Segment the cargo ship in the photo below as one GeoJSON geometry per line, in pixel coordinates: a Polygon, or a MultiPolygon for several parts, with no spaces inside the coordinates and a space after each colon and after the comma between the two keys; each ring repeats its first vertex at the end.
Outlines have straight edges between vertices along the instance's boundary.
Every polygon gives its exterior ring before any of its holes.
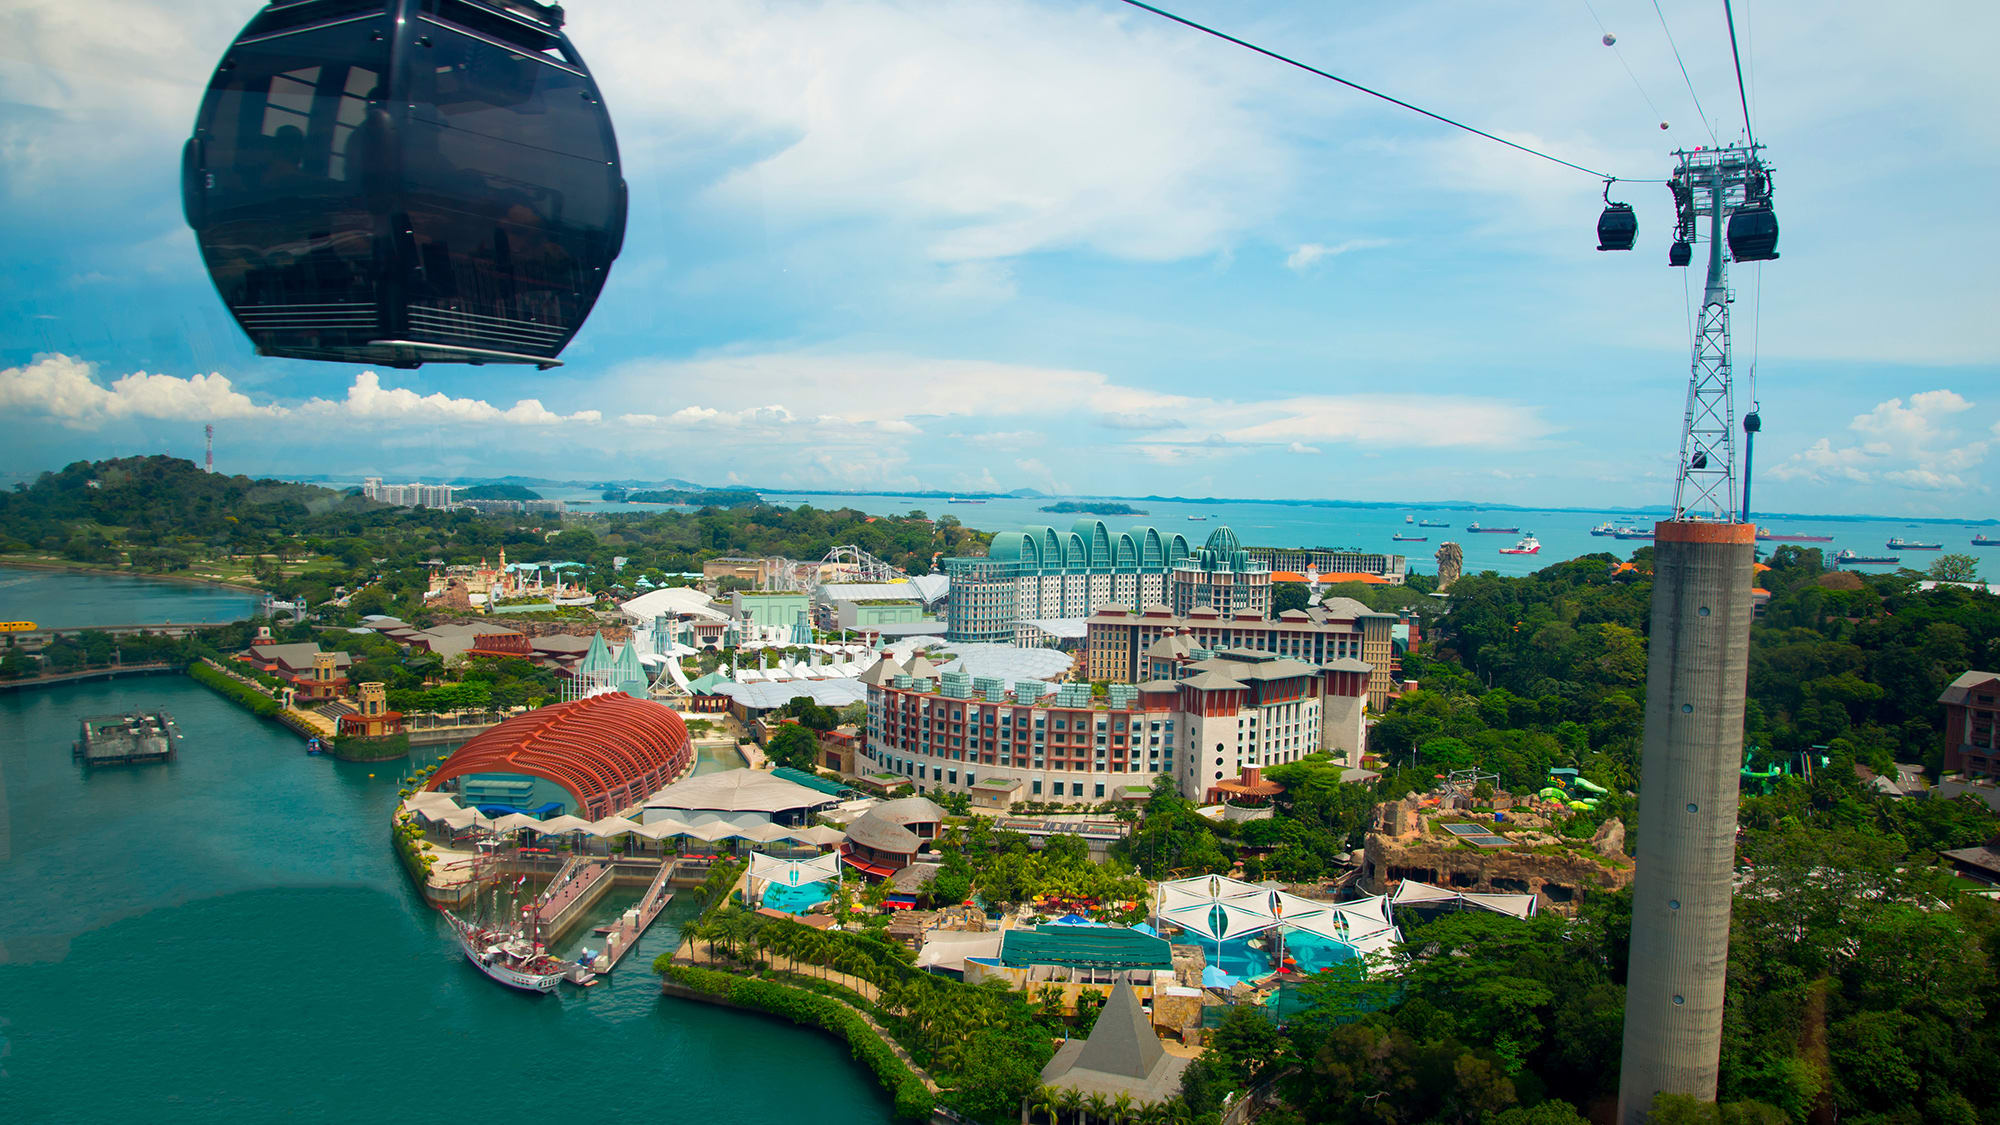
{"type": "Polygon", "coordinates": [[[1533,535],[1530,533],[1523,536],[1513,548],[1501,548],[1499,553],[1509,555],[1530,555],[1538,553],[1540,549],[1540,544],[1533,535]]]}
{"type": "Polygon", "coordinates": [[[1848,549],[1843,549],[1835,554],[1834,561],[1836,565],[1895,565],[1900,563],[1900,558],[1896,556],[1866,556],[1860,555],[1848,549]]]}
{"type": "Polygon", "coordinates": [[[1621,540],[1652,540],[1656,538],[1656,531],[1647,529],[1632,527],[1614,529],[1613,533],[1614,537],[1621,540]]]}
{"type": "Polygon", "coordinates": [[[1831,542],[1833,536],[1775,532],[1765,527],[1759,527],[1756,534],[1756,540],[1764,542],[1831,542]]]}
{"type": "Polygon", "coordinates": [[[1898,537],[1892,537],[1886,541],[1885,546],[1891,550],[1941,550],[1941,544],[1905,540],[1898,537]]]}
{"type": "Polygon", "coordinates": [[[1972,546],[1978,547],[1993,546],[2000,545],[2000,539],[1989,538],[1983,534],[1978,534],[1970,541],[1972,546]]]}
{"type": "Polygon", "coordinates": [[[1392,536],[1392,541],[1399,542],[1428,542],[1428,536],[1411,536],[1399,534],[1392,536]]]}
{"type": "Polygon", "coordinates": [[[1473,533],[1506,533],[1519,534],[1521,530],[1518,526],[1490,527],[1483,527],[1476,521],[1466,526],[1465,531],[1473,533]]]}
{"type": "Polygon", "coordinates": [[[1417,526],[1425,528],[1444,528],[1449,526],[1449,522],[1440,520],[1418,520],[1417,526]]]}

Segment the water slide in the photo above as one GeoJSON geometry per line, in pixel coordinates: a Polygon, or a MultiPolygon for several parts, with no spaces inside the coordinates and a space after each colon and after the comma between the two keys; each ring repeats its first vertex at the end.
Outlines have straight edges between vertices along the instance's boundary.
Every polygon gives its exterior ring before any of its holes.
{"type": "Polygon", "coordinates": [[[1573,779],[1573,784],[1577,787],[1599,795],[1609,794],[1609,790],[1579,775],[1573,779]]]}
{"type": "Polygon", "coordinates": [[[675,684],[684,691],[689,690],[690,684],[684,672],[679,663],[679,657],[669,656],[666,659],[666,671],[675,684]]]}

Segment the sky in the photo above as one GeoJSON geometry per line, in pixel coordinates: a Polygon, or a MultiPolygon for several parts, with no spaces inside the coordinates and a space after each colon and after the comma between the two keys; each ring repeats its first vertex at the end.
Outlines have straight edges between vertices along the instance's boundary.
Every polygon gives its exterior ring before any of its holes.
{"type": "MultiPolygon", "coordinates": [[[[1640,214],[1635,253],[1595,252],[1602,180],[1452,129],[1111,0],[574,0],[568,28],[612,111],[633,203],[625,249],[591,318],[552,371],[492,366],[378,370],[257,357],[219,302],[179,211],[178,160],[208,74],[256,5],[242,0],[10,0],[0,23],[0,482],[86,458],[164,451],[199,459],[204,422],[216,425],[217,469],[256,474],[681,479],[791,489],[940,489],[1617,506],[1670,503],[1700,277],[1665,266],[1673,207],[1660,183],[1615,186],[1640,214]]],[[[2000,75],[1985,57],[2000,33],[2000,6],[1977,0],[1904,8],[1845,0],[1738,0],[1752,123],[1773,164],[1782,258],[1732,272],[1739,397],[1762,408],[1754,495],[1769,511],[1987,516],[2000,478],[2000,270],[1992,186],[2000,159],[2000,75]]],[[[1686,79],[1650,0],[1332,3],[1176,0],[1173,10],[1518,142],[1621,177],[1663,178],[1675,148],[1739,139],[1744,126],[1720,3],[1660,0],[1686,79]]]]}

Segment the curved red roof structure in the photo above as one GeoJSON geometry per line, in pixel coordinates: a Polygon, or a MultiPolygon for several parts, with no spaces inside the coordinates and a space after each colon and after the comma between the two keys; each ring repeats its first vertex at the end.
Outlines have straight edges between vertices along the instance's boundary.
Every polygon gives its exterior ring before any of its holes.
{"type": "Polygon", "coordinates": [[[612,692],[545,707],[502,722],[460,746],[429,778],[424,788],[434,790],[452,778],[473,774],[512,773],[544,778],[561,786],[577,801],[576,815],[595,821],[637,803],[678,776],[693,759],[692,741],[679,715],[667,706],[612,692]]]}

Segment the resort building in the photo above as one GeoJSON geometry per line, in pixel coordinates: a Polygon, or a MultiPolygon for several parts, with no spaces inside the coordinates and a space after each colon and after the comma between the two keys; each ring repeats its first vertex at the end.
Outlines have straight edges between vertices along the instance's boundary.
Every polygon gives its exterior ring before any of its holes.
{"type": "Polygon", "coordinates": [[[740,828],[775,824],[792,828],[811,824],[815,814],[839,804],[836,796],[764,771],[737,769],[687,777],[645,797],[639,822],[649,824],[670,819],[694,825],[725,821],[740,828]]]}
{"type": "MultiPolygon", "coordinates": [[[[1095,606],[1111,603],[1135,607],[1168,599],[1168,576],[1195,552],[1184,536],[1145,526],[1114,534],[1102,520],[1081,519],[1065,532],[1046,526],[996,534],[984,558],[956,558],[944,560],[951,587],[947,637],[955,641],[1010,642],[1017,621],[1087,616],[1095,606]]],[[[1210,545],[1221,546],[1212,535],[1210,545]]]]}
{"type": "Polygon", "coordinates": [[[867,689],[868,715],[861,765],[907,780],[922,792],[965,792],[989,808],[1014,799],[1098,802],[1150,786],[1154,775],[1171,774],[1183,795],[1204,799],[1214,784],[1253,768],[1277,764],[1327,749],[1353,762],[1363,739],[1362,712],[1369,674],[1357,662],[1321,667],[1263,652],[1231,650],[1178,665],[1175,677],[1112,686],[1099,698],[1088,684],[1004,679],[961,671],[941,671],[919,655],[906,667],[886,656],[859,679],[867,689]]]}
{"type": "Polygon", "coordinates": [[[1086,1098],[1129,1099],[1129,1105],[1148,1106],[1163,1102],[1178,1094],[1181,1079],[1190,1059],[1167,1052],[1159,1041],[1132,986],[1122,980],[1114,985],[1087,1039],[1066,1041],[1039,1074],[1041,1084],[1056,1090],[1073,1090],[1086,1098]]]}
{"type": "Polygon", "coordinates": [[[347,737],[384,737],[403,733],[402,712],[387,709],[385,684],[371,681],[358,684],[356,710],[341,715],[338,720],[338,734],[347,737]]]}
{"type": "Polygon", "coordinates": [[[384,485],[382,477],[367,477],[362,486],[363,498],[373,501],[405,507],[450,508],[454,503],[454,493],[462,490],[461,486],[438,484],[411,483],[396,485],[384,485]]]}
{"type": "Polygon", "coordinates": [[[883,802],[872,807],[846,826],[846,839],[841,848],[842,861],[849,867],[875,878],[890,877],[914,863],[919,852],[931,846],[938,835],[945,815],[941,807],[926,798],[912,797],[883,802]]]}
{"type": "Polygon", "coordinates": [[[1370,576],[1398,585],[1404,584],[1407,571],[1407,559],[1404,555],[1369,552],[1353,549],[1250,547],[1246,549],[1252,561],[1274,572],[1290,572],[1302,575],[1309,571],[1316,572],[1322,582],[1346,579],[1366,581],[1362,576],[1370,576]]]}
{"type": "Polygon", "coordinates": [[[344,652],[322,652],[315,642],[281,644],[261,638],[239,657],[252,667],[282,680],[298,701],[321,702],[334,700],[344,693],[348,683],[346,670],[352,663],[352,657],[344,652]]]}
{"type": "Polygon", "coordinates": [[[1945,710],[1945,753],[1943,770],[1946,774],[1959,773],[1988,777],[2000,772],[2000,672],[1969,671],[1956,678],[1939,699],[1945,710]]]}
{"type": "Polygon", "coordinates": [[[1173,567],[1169,574],[1167,603],[1177,614],[1184,615],[1210,609],[1226,616],[1249,612],[1265,618],[1271,609],[1271,573],[1268,567],[1254,561],[1229,528],[1221,527],[1213,532],[1203,547],[1173,567]]]}
{"type": "Polygon", "coordinates": [[[1396,614],[1374,612],[1354,599],[1333,598],[1305,610],[1289,610],[1272,619],[1250,609],[1228,614],[1207,608],[1182,615],[1158,603],[1136,611],[1116,606],[1102,607],[1089,618],[1083,673],[1089,680],[1136,683],[1169,675],[1170,668],[1197,653],[1232,649],[1262,652],[1311,664],[1355,671],[1354,661],[1367,666],[1369,707],[1380,713],[1398,686],[1394,678],[1395,631],[1401,620],[1396,614]]]}
{"type": "Polygon", "coordinates": [[[439,766],[425,784],[425,790],[456,790],[465,805],[543,816],[566,813],[594,821],[635,806],[692,765],[693,747],[685,726],[673,709],[615,691],[537,709],[500,723],[465,743],[439,766]]]}

